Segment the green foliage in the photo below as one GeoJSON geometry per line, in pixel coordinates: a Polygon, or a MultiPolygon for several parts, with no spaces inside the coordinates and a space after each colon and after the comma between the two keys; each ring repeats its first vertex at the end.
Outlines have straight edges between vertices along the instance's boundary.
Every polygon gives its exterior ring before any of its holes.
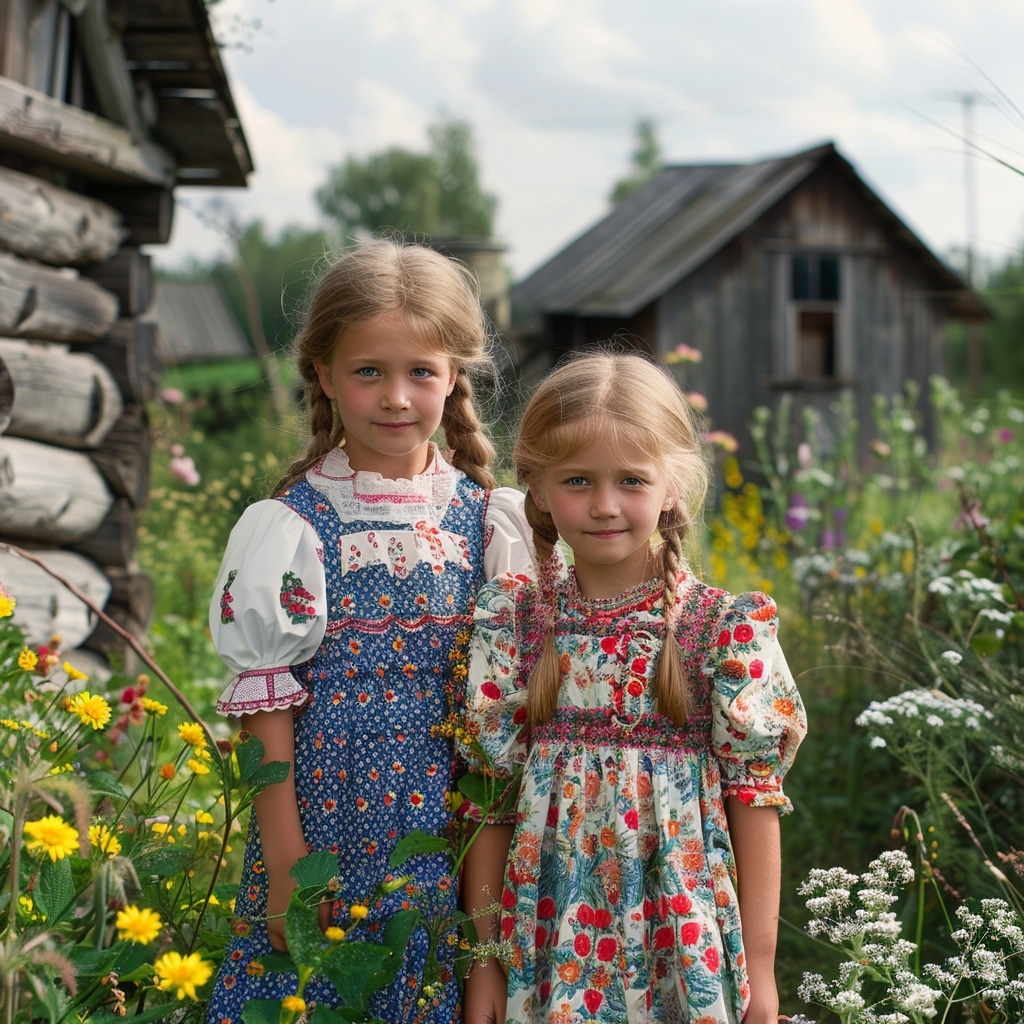
{"type": "Polygon", "coordinates": [[[632,166],[628,175],[616,182],[609,197],[613,206],[617,206],[638,188],[656,175],[661,168],[661,147],[655,124],[652,120],[644,118],[637,121],[635,127],[635,147],[632,157],[632,166]]]}
{"type": "Polygon", "coordinates": [[[480,188],[470,126],[465,121],[443,118],[429,129],[430,150],[419,154],[396,146],[365,158],[351,157],[330,171],[328,180],[317,192],[317,201],[324,214],[335,222],[343,245],[357,237],[395,230],[407,236],[442,237],[464,235],[491,237],[497,199],[480,188]]]}

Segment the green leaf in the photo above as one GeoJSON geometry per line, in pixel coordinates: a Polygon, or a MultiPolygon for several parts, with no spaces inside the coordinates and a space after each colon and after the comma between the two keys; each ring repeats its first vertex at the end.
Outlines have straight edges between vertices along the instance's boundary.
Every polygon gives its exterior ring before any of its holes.
{"type": "Polygon", "coordinates": [[[183,847],[166,846],[139,854],[134,861],[136,869],[139,875],[155,875],[161,877],[169,877],[183,870],[191,856],[191,851],[183,847]]]}
{"type": "Polygon", "coordinates": [[[283,973],[297,974],[298,969],[296,964],[289,954],[280,951],[276,951],[259,957],[258,962],[264,966],[265,970],[283,973]]]}
{"type": "Polygon", "coordinates": [[[356,1011],[350,1007],[341,1007],[336,1011],[318,1002],[309,1018],[310,1024],[348,1024],[355,1021],[361,1021],[365,1015],[360,1011],[356,1011]]]}
{"type": "Polygon", "coordinates": [[[48,927],[54,926],[63,918],[75,901],[76,893],[69,859],[64,857],[54,862],[48,858],[41,863],[39,883],[35,891],[35,900],[41,911],[46,914],[48,927]]]}
{"type": "Polygon", "coordinates": [[[272,761],[261,765],[253,772],[247,781],[251,787],[260,787],[285,781],[289,775],[290,762],[284,761],[272,761]]]}
{"type": "Polygon", "coordinates": [[[397,843],[389,859],[389,866],[393,868],[398,867],[413,856],[426,853],[446,852],[451,853],[451,847],[447,840],[442,837],[431,835],[420,830],[416,830],[410,833],[397,843]]]}
{"type": "Polygon", "coordinates": [[[115,797],[123,800],[127,800],[127,793],[116,777],[108,772],[95,770],[87,770],[84,775],[94,797],[103,795],[115,797]]]}
{"type": "Polygon", "coordinates": [[[493,797],[494,785],[486,777],[478,773],[471,772],[463,775],[458,779],[457,786],[460,793],[468,800],[483,810],[487,810],[493,797]]]}
{"type": "Polygon", "coordinates": [[[278,1024],[281,1013],[281,1000],[252,999],[246,1002],[241,1013],[244,1024],[278,1024]]]}
{"type": "MultiPolygon", "coordinates": [[[[148,1024],[148,1022],[172,1018],[175,1011],[192,1004],[184,1000],[160,1004],[151,1006],[141,1011],[131,1013],[130,1018],[119,1017],[112,1013],[105,1012],[91,1013],[88,1018],[90,1024],[125,1024],[125,1020],[129,1020],[134,1024],[148,1024]]],[[[276,1016],[273,1023],[276,1024],[276,1016]]]]}
{"type": "Polygon", "coordinates": [[[360,1009],[365,1016],[367,996],[391,983],[396,975],[402,959],[389,948],[366,942],[344,942],[332,948],[330,957],[323,967],[323,974],[333,983],[344,1003],[351,1007],[360,1009]]]}
{"type": "Polygon", "coordinates": [[[251,734],[248,739],[235,745],[235,755],[239,768],[240,778],[243,783],[250,784],[252,775],[262,762],[265,752],[264,744],[256,737],[251,734]]]}
{"type": "Polygon", "coordinates": [[[326,851],[316,851],[297,860],[290,870],[290,875],[297,881],[299,888],[324,888],[339,872],[338,859],[336,855],[326,851]]]}
{"type": "Polygon", "coordinates": [[[404,952],[416,927],[422,918],[422,913],[418,910],[409,909],[396,912],[387,923],[383,933],[382,944],[400,954],[404,952]]]}
{"type": "Polygon", "coordinates": [[[319,926],[319,918],[317,906],[310,907],[301,899],[297,893],[293,891],[285,917],[285,938],[289,952],[296,963],[309,967],[318,968],[322,962],[326,951],[327,942],[319,926]]]}

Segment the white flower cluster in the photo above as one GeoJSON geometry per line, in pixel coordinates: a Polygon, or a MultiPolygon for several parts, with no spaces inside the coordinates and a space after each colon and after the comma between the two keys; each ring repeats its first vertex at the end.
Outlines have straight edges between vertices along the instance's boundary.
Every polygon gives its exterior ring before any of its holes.
{"type": "Polygon", "coordinates": [[[988,1006],[1001,1010],[1024,1008],[1024,978],[1010,976],[1008,962],[1024,958],[1024,933],[1019,916],[1001,899],[982,900],[978,911],[961,904],[956,913],[960,926],[951,936],[960,952],[940,965],[926,964],[920,977],[909,966],[917,950],[916,944],[901,937],[901,924],[891,908],[898,899],[898,892],[914,881],[913,865],[905,852],[897,850],[883,852],[860,877],[840,868],[814,869],[799,889],[813,917],[806,928],[811,935],[825,937],[850,957],[838,967],[836,980],[828,981],[821,974],[806,972],[797,993],[802,1000],[827,1008],[845,1024],[920,1024],[946,1014],[956,1001],[983,999],[988,1006]],[[872,997],[865,994],[864,983],[870,982],[872,997]]]}
{"type": "Polygon", "coordinates": [[[918,729],[924,724],[935,729],[963,728],[968,731],[977,731],[981,729],[983,720],[992,718],[991,713],[977,702],[964,698],[953,698],[940,691],[927,689],[915,689],[894,696],[883,701],[872,702],[855,720],[859,726],[884,731],[888,728],[909,721],[918,729]]]}
{"type": "Polygon", "coordinates": [[[976,613],[981,612],[1003,611],[1008,607],[1001,584],[985,577],[976,576],[968,570],[963,569],[951,576],[946,575],[938,576],[929,583],[928,591],[943,598],[951,612],[963,611],[976,613]]]}

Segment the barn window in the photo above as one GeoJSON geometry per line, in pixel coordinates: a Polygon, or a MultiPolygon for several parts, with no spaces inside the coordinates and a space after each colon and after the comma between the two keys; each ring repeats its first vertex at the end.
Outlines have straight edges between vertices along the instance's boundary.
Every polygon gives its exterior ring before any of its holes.
{"type": "Polygon", "coordinates": [[[838,340],[837,335],[839,307],[841,298],[839,257],[834,255],[800,253],[792,255],[790,279],[790,373],[795,377],[804,380],[822,380],[836,377],[838,372],[837,359],[838,340]]]}

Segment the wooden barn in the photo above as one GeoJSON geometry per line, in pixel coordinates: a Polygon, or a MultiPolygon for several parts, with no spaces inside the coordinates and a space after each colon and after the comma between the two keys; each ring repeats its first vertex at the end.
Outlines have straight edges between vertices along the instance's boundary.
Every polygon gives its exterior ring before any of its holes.
{"type": "Polygon", "coordinates": [[[811,403],[825,413],[842,391],[852,392],[860,421],[869,424],[872,395],[898,393],[909,378],[926,388],[929,376],[943,373],[946,335],[950,320],[979,321],[990,316],[982,301],[900,219],[860,177],[831,142],[793,155],[748,164],[668,165],[619,206],[512,289],[524,367],[538,372],[570,350],[617,336],[663,357],[682,343],[701,352],[701,362],[686,365],[685,384],[708,398],[711,426],[732,433],[746,448],[751,411],[760,404],[775,408],[781,395],[791,394],[797,407],[811,403]]]}
{"type": "Polygon", "coordinates": [[[253,166],[203,0],[0,0],[0,583],[18,599],[17,619],[34,643],[47,643],[55,631],[75,666],[102,673],[111,655],[131,655],[123,640],[34,562],[10,553],[13,544],[65,576],[118,623],[140,636],[149,625],[153,589],[136,561],[136,514],[148,499],[150,440],[145,403],[152,396],[159,372],[158,327],[149,312],[154,292],[151,259],[140,247],[168,242],[178,186],[190,184],[244,186],[253,166]]]}

